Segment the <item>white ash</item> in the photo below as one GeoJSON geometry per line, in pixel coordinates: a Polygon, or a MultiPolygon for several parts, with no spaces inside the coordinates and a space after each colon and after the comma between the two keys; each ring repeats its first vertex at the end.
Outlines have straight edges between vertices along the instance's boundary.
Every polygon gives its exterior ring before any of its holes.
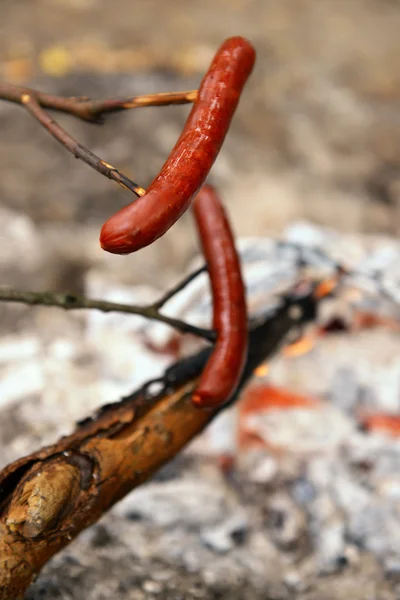
{"type": "Polygon", "coordinates": [[[295,408],[287,410],[269,410],[265,412],[254,413],[244,418],[246,429],[273,446],[282,448],[289,453],[297,454],[299,459],[303,459],[305,455],[313,454],[317,452],[328,453],[353,433],[353,426],[342,413],[332,407],[327,406],[320,409],[295,408]]]}
{"type": "Polygon", "coordinates": [[[280,472],[280,466],[278,460],[271,455],[266,454],[264,450],[258,449],[244,453],[238,457],[238,464],[241,470],[246,470],[248,476],[251,482],[261,484],[273,484],[274,481],[278,476],[280,472]]]}
{"type": "Polygon", "coordinates": [[[143,487],[120,502],[114,510],[118,514],[123,516],[130,520],[138,520],[145,519],[163,527],[171,528],[183,521],[189,526],[196,526],[200,522],[205,526],[216,526],[222,513],[226,513],[226,500],[222,490],[215,481],[207,482],[202,482],[195,479],[185,478],[183,479],[149,484],[143,487]],[[171,505],[170,500],[171,496],[175,498],[175,502],[171,505]],[[201,522],[199,516],[199,509],[201,505],[201,522]]]}
{"type": "MultiPolygon", "coordinates": [[[[339,296],[333,302],[335,307],[330,312],[349,320],[354,309],[370,310],[376,314],[400,318],[400,308],[398,304],[400,297],[400,242],[374,237],[346,236],[329,229],[315,226],[305,222],[300,222],[288,228],[280,240],[260,238],[246,238],[239,240],[238,246],[240,253],[246,289],[249,312],[253,316],[277,305],[279,294],[286,293],[299,277],[325,278],[336,274],[337,265],[347,269],[348,273],[343,279],[339,296]]],[[[202,273],[166,305],[166,314],[185,319],[196,325],[206,327],[210,325],[212,312],[208,278],[206,273],[202,273]]],[[[166,344],[173,334],[162,324],[147,324],[146,334],[155,344],[161,347],[166,344]]],[[[188,274],[203,264],[200,256],[189,264],[188,274]]],[[[320,321],[325,321],[327,317],[320,314],[320,321]]],[[[327,311],[327,302],[321,310],[327,311]]]]}
{"type": "MultiPolygon", "coordinates": [[[[251,590],[251,597],[303,598],[320,597],[328,578],[337,576],[355,600],[365,597],[352,583],[356,572],[365,574],[366,581],[389,592],[383,598],[396,599],[400,558],[400,442],[384,434],[359,432],[357,418],[362,411],[400,412],[400,346],[397,332],[381,327],[371,330],[335,333],[317,339],[312,351],[300,357],[276,356],[269,364],[269,375],[257,381],[317,398],[319,407],[249,413],[241,422],[236,407],[225,412],[175,460],[152,479],[129,496],[48,565],[30,593],[32,600],[40,597],[41,585],[65,590],[72,577],[82,581],[85,597],[93,598],[99,571],[112,567],[114,575],[109,583],[110,597],[120,598],[121,590],[134,588],[145,597],[172,597],[179,577],[193,577],[191,597],[200,597],[209,586],[226,595],[234,573],[236,589],[251,590]],[[264,447],[238,447],[237,431],[244,425],[266,443],[264,447]],[[218,457],[234,458],[235,468],[223,476],[218,457]]],[[[9,331],[0,344],[1,401],[0,460],[3,465],[69,432],[77,420],[161,373],[172,357],[161,350],[171,337],[169,329],[146,322],[139,317],[85,311],[79,314],[34,309],[34,317],[25,331],[9,331]]],[[[394,316],[398,307],[375,296],[374,269],[388,263],[395,269],[392,250],[379,252],[379,241],[361,238],[356,241],[303,224],[287,237],[301,244],[309,273],[332,274],[333,263],[314,248],[325,243],[351,268],[364,264],[362,280],[370,283],[368,304],[362,294],[359,306],[394,316]],[[343,248],[348,248],[347,256],[339,256],[343,248]]],[[[287,289],[297,275],[297,248],[268,239],[259,241],[253,238],[242,243],[250,304],[254,312],[276,305],[280,291],[287,289]]],[[[160,292],[149,287],[116,286],[96,268],[89,271],[86,279],[89,295],[138,304],[156,300],[160,292]]],[[[166,307],[171,315],[175,309],[179,317],[206,326],[210,315],[207,276],[203,275],[166,307]]],[[[345,296],[330,311],[345,311],[348,306],[345,296]]]]}
{"type": "Polygon", "coordinates": [[[351,367],[343,366],[344,367],[339,367],[333,376],[330,388],[329,401],[343,412],[351,415],[360,400],[361,389],[356,375],[351,367]]]}

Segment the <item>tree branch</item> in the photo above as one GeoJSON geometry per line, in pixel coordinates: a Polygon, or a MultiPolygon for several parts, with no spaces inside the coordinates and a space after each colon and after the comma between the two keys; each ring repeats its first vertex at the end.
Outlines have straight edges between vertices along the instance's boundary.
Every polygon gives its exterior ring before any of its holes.
{"type": "Polygon", "coordinates": [[[156,302],[152,306],[157,310],[163,307],[169,300],[183,289],[187,285],[199,275],[203,272],[207,270],[207,266],[203,264],[203,266],[199,268],[175,286],[169,290],[156,302]]]}
{"type": "MultiPolygon", "coordinates": [[[[136,392],[116,403],[102,407],[95,416],[80,423],[74,433],[61,439],[55,444],[17,461],[0,472],[0,600],[14,600],[22,595],[45,563],[84,529],[94,523],[116,502],[134,488],[148,479],[152,474],[181,450],[185,444],[201,431],[220,410],[209,411],[196,409],[190,401],[190,397],[210,352],[207,348],[194,356],[184,359],[170,367],[160,379],[149,382],[136,392]],[[161,391],[155,395],[150,395],[154,382],[161,386],[161,391]]],[[[315,318],[317,299],[312,290],[300,298],[297,294],[287,296],[274,314],[261,319],[252,327],[248,357],[240,388],[244,386],[255,368],[278,349],[292,329],[315,318]]]]}
{"type": "Polygon", "coordinates": [[[77,158],[82,160],[91,167],[103,175],[115,181],[124,188],[140,196],[145,195],[145,189],[134,182],[111,165],[101,159],[71,136],[53,119],[44,111],[34,98],[27,93],[22,96],[22,104],[33,117],[58,141],[70,152],[77,158]]]}
{"type": "Polygon", "coordinates": [[[174,104],[182,104],[194,102],[197,97],[197,91],[193,90],[184,92],[144,95],[121,100],[115,99],[110,99],[102,101],[92,101],[84,97],[76,97],[64,98],[43,93],[29,88],[25,88],[3,83],[0,87],[0,98],[21,105],[58,141],[72,154],[106,177],[117,182],[120,186],[139,196],[145,195],[145,189],[133,181],[114,167],[100,158],[71,136],[53,119],[47,113],[44,108],[52,109],[71,114],[81,119],[97,123],[101,122],[101,117],[108,113],[117,112],[128,109],[149,106],[160,106],[174,104]]]}
{"type": "Polygon", "coordinates": [[[0,83],[0,99],[19,104],[23,104],[22,99],[24,95],[28,95],[36,100],[40,107],[70,114],[83,120],[96,123],[101,123],[101,117],[107,114],[135,108],[154,106],[162,106],[184,104],[196,102],[197,94],[197,90],[193,90],[180,92],[171,92],[134,96],[129,98],[121,99],[92,100],[86,97],[62,97],[48,94],[29,88],[16,86],[11,84],[4,83],[0,83]]]}
{"type": "Polygon", "coordinates": [[[22,291],[4,288],[0,288],[0,301],[8,302],[21,303],[29,305],[37,305],[58,307],[66,310],[87,309],[95,309],[104,312],[117,312],[142,316],[148,319],[158,321],[164,323],[173,327],[182,333],[190,333],[212,342],[216,339],[215,332],[202,328],[197,327],[178,319],[161,314],[160,309],[167,301],[180,291],[207,267],[204,266],[189,275],[173,288],[158,301],[152,304],[141,306],[118,303],[102,300],[89,299],[85,297],[69,293],[42,292],[22,291]]]}

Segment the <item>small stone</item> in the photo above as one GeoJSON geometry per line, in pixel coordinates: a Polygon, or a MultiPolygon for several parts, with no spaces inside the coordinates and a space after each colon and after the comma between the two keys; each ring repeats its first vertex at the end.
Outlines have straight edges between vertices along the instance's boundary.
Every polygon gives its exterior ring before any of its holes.
{"type": "Polygon", "coordinates": [[[388,557],[384,562],[384,566],[385,576],[391,579],[396,579],[394,580],[400,581],[400,561],[399,557],[388,557]]]}
{"type": "Polygon", "coordinates": [[[211,527],[203,530],[201,534],[201,539],[204,544],[218,554],[223,554],[228,552],[236,546],[243,544],[247,533],[248,525],[247,519],[244,514],[238,513],[215,527],[211,527]]]}
{"type": "Polygon", "coordinates": [[[93,547],[98,548],[109,546],[113,539],[112,535],[110,535],[108,528],[101,524],[98,524],[93,530],[92,536],[91,543],[93,547]]]}
{"type": "Polygon", "coordinates": [[[290,570],[285,573],[284,579],[284,583],[291,591],[296,592],[303,592],[307,589],[307,585],[296,570],[290,570]]]}
{"type": "Polygon", "coordinates": [[[250,478],[252,482],[259,483],[269,483],[277,476],[278,472],[278,464],[276,460],[270,456],[266,456],[256,464],[253,470],[250,474],[250,478]]]}
{"type": "Polygon", "coordinates": [[[295,481],[292,487],[292,495],[294,500],[301,505],[305,506],[315,499],[316,491],[313,485],[307,480],[303,478],[300,478],[296,481],[295,481]]]}
{"type": "Polygon", "coordinates": [[[151,580],[147,580],[143,582],[142,587],[144,591],[150,594],[154,594],[157,595],[161,593],[162,591],[162,587],[160,583],[151,580]]]}
{"type": "Polygon", "coordinates": [[[268,505],[267,526],[273,540],[280,548],[289,549],[299,540],[304,532],[306,524],[306,518],[304,512],[297,507],[290,497],[283,494],[276,494],[271,500],[268,505]]]}

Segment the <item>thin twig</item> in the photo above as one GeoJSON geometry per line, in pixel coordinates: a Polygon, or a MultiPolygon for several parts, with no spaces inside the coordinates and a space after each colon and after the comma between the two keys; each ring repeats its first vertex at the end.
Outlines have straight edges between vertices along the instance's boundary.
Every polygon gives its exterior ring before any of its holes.
{"type": "MultiPolygon", "coordinates": [[[[30,305],[37,305],[58,307],[66,310],[85,309],[95,309],[105,312],[119,312],[127,314],[133,314],[164,323],[173,327],[183,333],[190,333],[203,338],[211,342],[215,341],[215,332],[206,329],[200,328],[175,318],[162,315],[157,307],[157,303],[145,306],[131,305],[100,300],[90,299],[77,295],[69,293],[39,292],[13,290],[5,288],[0,288],[0,301],[19,303],[30,305]]],[[[192,273],[188,278],[179,284],[176,289],[176,292],[183,288],[187,283],[193,279],[194,275],[192,273]]]]}
{"type": "Polygon", "coordinates": [[[199,275],[203,272],[207,270],[207,266],[203,264],[203,266],[199,268],[188,276],[188,277],[181,281],[175,286],[169,290],[156,302],[151,306],[155,309],[158,310],[164,306],[172,297],[178,293],[199,275]]]}
{"type": "Polygon", "coordinates": [[[77,158],[82,160],[87,164],[110,179],[115,181],[124,188],[129,190],[139,196],[145,195],[145,189],[140,186],[121,173],[114,167],[98,157],[88,149],[73,138],[55,121],[43,110],[34,97],[27,94],[22,96],[22,104],[32,116],[38,120],[41,125],[58,141],[77,158]]]}
{"type": "Polygon", "coordinates": [[[109,113],[113,113],[128,109],[149,106],[162,106],[174,104],[193,103],[197,97],[197,90],[168,93],[151,94],[122,99],[109,99],[102,101],[93,101],[85,97],[64,97],[50,95],[28,88],[20,87],[9,84],[0,84],[0,99],[22,105],[49,133],[77,158],[82,160],[91,167],[102,174],[138,196],[144,196],[145,189],[133,181],[110,164],[101,159],[71,136],[53,119],[46,112],[44,108],[65,112],[84,120],[97,123],[101,123],[101,117],[109,113]]]}
{"type": "Polygon", "coordinates": [[[193,90],[180,92],[172,92],[142,95],[121,99],[92,100],[86,97],[62,97],[48,94],[29,88],[16,86],[11,84],[4,83],[0,83],[0,99],[19,104],[23,103],[22,99],[24,95],[28,95],[36,100],[40,107],[67,113],[75,116],[83,120],[97,123],[101,122],[100,118],[106,114],[118,112],[134,108],[153,106],[161,106],[193,103],[197,97],[197,90],[193,90]]]}

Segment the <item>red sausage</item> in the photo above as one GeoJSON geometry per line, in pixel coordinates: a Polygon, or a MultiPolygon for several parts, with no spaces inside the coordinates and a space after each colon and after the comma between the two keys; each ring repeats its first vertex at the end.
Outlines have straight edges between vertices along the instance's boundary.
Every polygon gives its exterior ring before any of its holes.
{"type": "Polygon", "coordinates": [[[151,184],[144,195],[119,211],[103,225],[100,236],[100,243],[103,249],[115,254],[127,254],[138,250],[150,244],[163,235],[181,216],[188,208],[192,199],[204,182],[220,150],[239,100],[243,88],[252,70],[255,59],[255,50],[245,38],[234,37],[225,41],[216,54],[212,63],[201,84],[196,101],[193,106],[181,135],[167,160],[158,175],[151,184]]]}
{"type": "Polygon", "coordinates": [[[243,371],[247,354],[248,336],[247,315],[244,284],[242,279],[239,259],[235,247],[233,235],[223,207],[214,189],[210,185],[205,185],[194,200],[194,212],[203,252],[207,262],[211,284],[213,300],[213,325],[217,335],[216,344],[200,378],[199,384],[192,396],[192,402],[199,407],[217,407],[227,401],[235,391],[243,371]]]}

